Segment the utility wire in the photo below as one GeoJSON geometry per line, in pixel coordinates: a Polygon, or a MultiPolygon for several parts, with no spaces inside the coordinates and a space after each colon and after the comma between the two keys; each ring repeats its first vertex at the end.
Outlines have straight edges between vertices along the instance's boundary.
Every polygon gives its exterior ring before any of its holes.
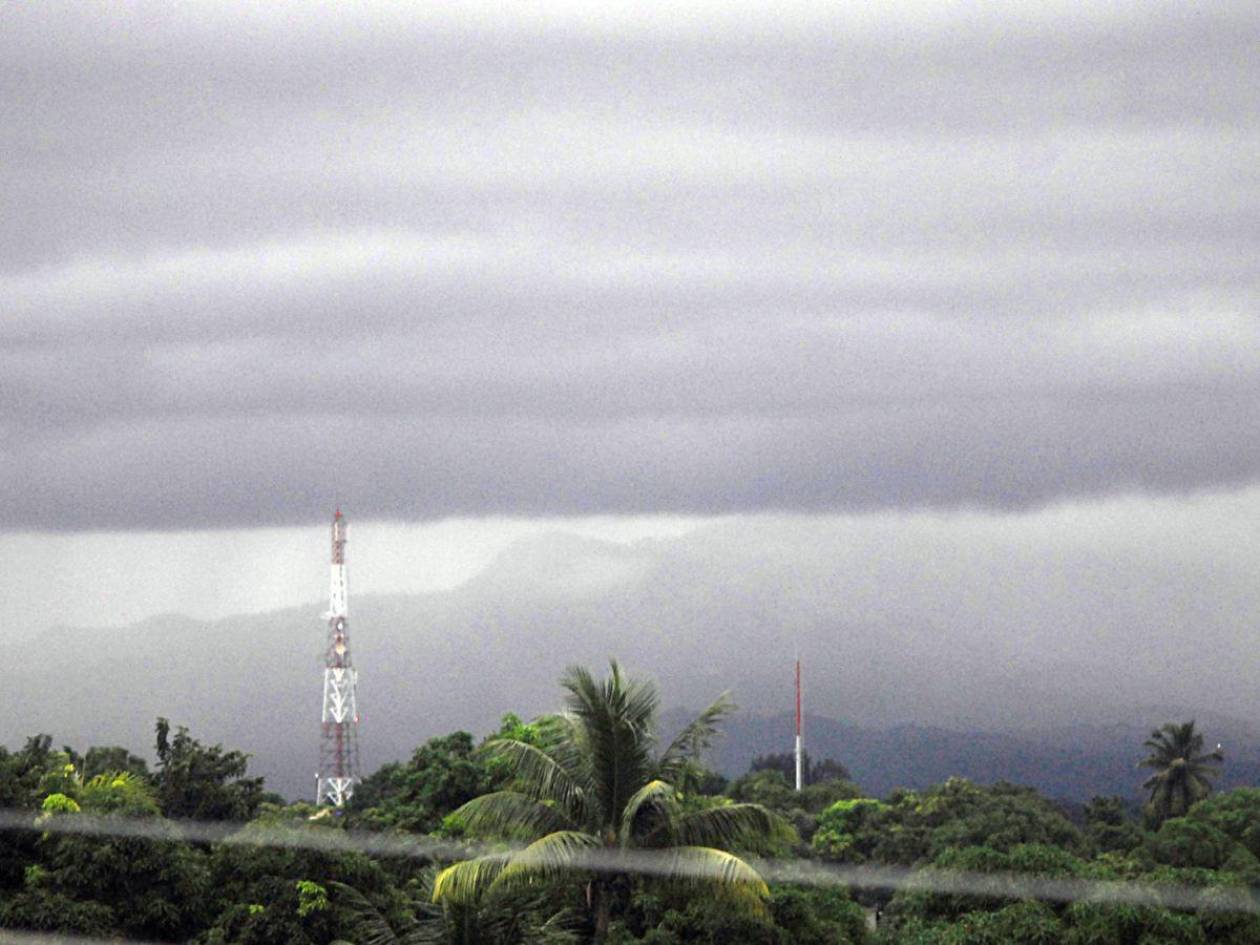
{"type": "Polygon", "coordinates": [[[101,938],[56,932],[35,932],[4,929],[0,928],[0,945],[164,945],[159,942],[130,940],[117,937],[101,938]]]}
{"type": "MultiPolygon", "coordinates": [[[[1200,887],[1178,884],[1042,876],[1010,872],[988,873],[931,867],[916,868],[864,864],[844,865],[801,859],[745,859],[769,883],[813,886],[915,891],[1007,899],[1032,899],[1064,903],[1080,901],[1160,907],[1193,912],[1260,914],[1260,902],[1248,887],[1200,887]]],[[[0,809],[0,829],[38,832],[51,835],[78,835],[248,846],[280,847],[330,853],[359,853],[373,856],[444,862],[521,849],[521,845],[450,840],[410,834],[335,829],[315,825],[295,826],[150,818],[99,817],[80,813],[37,818],[32,811],[0,809]]],[[[687,875],[688,863],[670,849],[574,849],[569,861],[573,870],[659,876],[687,875]]],[[[694,878],[707,879],[711,874],[696,869],[694,878]]]]}

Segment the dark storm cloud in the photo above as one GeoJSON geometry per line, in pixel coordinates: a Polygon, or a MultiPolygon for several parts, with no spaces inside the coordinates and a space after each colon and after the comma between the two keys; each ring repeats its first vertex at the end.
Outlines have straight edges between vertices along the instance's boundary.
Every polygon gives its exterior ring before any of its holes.
{"type": "Polygon", "coordinates": [[[1260,394],[1257,251],[1260,243],[1256,48],[1260,19],[1248,5],[1195,12],[1155,4],[1141,17],[1110,10],[977,15],[938,5],[848,21],[800,11],[773,21],[710,11],[638,22],[524,12],[507,21],[471,5],[417,19],[392,6],[314,11],[282,4],[263,12],[206,8],[6,6],[0,38],[0,435],[0,525],[62,528],[299,522],[340,496],[365,515],[864,508],[913,505],[1013,506],[1119,490],[1186,491],[1260,479],[1260,449],[1248,433],[1260,394]]]}

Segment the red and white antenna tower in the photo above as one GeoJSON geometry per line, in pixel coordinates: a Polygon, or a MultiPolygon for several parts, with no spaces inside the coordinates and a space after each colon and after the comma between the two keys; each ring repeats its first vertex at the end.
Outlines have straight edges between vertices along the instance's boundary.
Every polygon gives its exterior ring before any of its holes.
{"type": "Polygon", "coordinates": [[[798,656],[795,665],[795,745],[794,749],[795,765],[795,788],[798,792],[802,790],[803,784],[803,756],[801,663],[798,656]]]}
{"type": "Polygon", "coordinates": [[[328,644],[325,657],[323,692],[321,749],[317,785],[316,803],[342,807],[353,793],[354,786],[360,779],[357,739],[357,674],[351,663],[348,623],[348,592],[345,560],[346,522],[339,509],[332,522],[330,605],[325,617],[328,621],[328,644]]]}

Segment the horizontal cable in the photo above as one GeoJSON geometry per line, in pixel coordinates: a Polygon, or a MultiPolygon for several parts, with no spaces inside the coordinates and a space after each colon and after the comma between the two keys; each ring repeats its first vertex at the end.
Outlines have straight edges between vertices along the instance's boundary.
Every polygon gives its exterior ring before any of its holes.
{"type": "Polygon", "coordinates": [[[38,932],[22,931],[0,928],[0,945],[163,945],[163,943],[147,940],[143,942],[116,937],[102,938],[55,932],[38,932]]]}
{"type": "MultiPolygon", "coordinates": [[[[1260,914],[1260,903],[1247,887],[1196,887],[1191,885],[1041,876],[1009,872],[988,873],[931,867],[919,868],[863,864],[843,865],[800,859],[747,859],[768,883],[816,886],[915,891],[1005,899],[1033,899],[1063,903],[1081,901],[1161,907],[1196,912],[1260,914]]],[[[79,813],[38,818],[32,811],[0,809],[0,829],[32,831],[55,835],[79,835],[249,846],[282,847],[332,853],[358,853],[383,857],[447,861],[518,849],[519,845],[444,840],[421,835],[232,822],[103,817],[79,813]]],[[[624,873],[652,876],[692,876],[703,880],[710,875],[677,860],[669,849],[578,848],[566,857],[573,870],[624,873]]]]}

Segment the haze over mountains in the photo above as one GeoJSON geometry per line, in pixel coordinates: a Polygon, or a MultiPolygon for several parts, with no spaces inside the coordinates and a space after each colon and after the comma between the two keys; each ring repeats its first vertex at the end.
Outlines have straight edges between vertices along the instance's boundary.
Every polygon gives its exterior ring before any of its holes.
{"type": "MultiPolygon", "coordinates": [[[[1052,797],[1081,804],[1096,795],[1119,795],[1133,800],[1148,772],[1136,766],[1146,751],[1141,747],[1154,723],[1121,721],[1110,725],[1072,725],[1020,732],[992,731],[958,731],[926,724],[907,724],[882,728],[858,726],[820,717],[806,717],[806,741],[812,758],[843,758],[855,781],[870,795],[885,796],[896,787],[922,788],[958,775],[983,784],[1003,780],[1034,787],[1052,797]]],[[[783,753],[792,724],[790,713],[775,717],[743,717],[731,720],[714,754],[714,765],[728,774],[743,773],[758,754],[783,753]]],[[[1198,719],[1199,729],[1224,743],[1227,759],[1217,786],[1224,788],[1260,784],[1260,743],[1255,726],[1234,718],[1209,715],[1198,719]]],[[[1184,719],[1190,716],[1185,708],[1150,706],[1133,713],[1143,719],[1184,719]]]]}
{"type": "MultiPolygon", "coordinates": [[[[1260,613],[1260,599],[1227,520],[1219,531],[1179,534],[1176,514],[1141,514],[1135,505],[1116,531],[1077,531],[1071,511],[1048,510],[1026,517],[1020,530],[981,515],[807,519],[768,517],[719,523],[679,537],[619,544],[559,533],[514,544],[476,578],[447,592],[351,598],[352,649],[359,670],[364,771],[405,755],[426,738],[461,728],[483,735],[509,710],[527,716],[558,707],[558,673],[570,662],[602,667],[610,655],[660,681],[665,707],[697,708],[727,688],[744,710],[714,760],[734,773],[758,752],[787,749],[792,657],[798,648],[806,662],[811,748],[844,761],[869,791],[960,773],[1032,782],[1039,769],[1050,792],[1068,795],[1091,779],[1111,790],[1140,780],[1132,770],[1150,726],[1197,715],[1209,738],[1227,742],[1228,777],[1253,776],[1260,731],[1247,722],[1259,657],[1239,640],[1238,614],[1260,613]]],[[[197,737],[248,750],[270,787],[290,796],[308,795],[315,769],[324,604],[314,596],[309,606],[207,622],[166,615],[116,630],[60,629],[16,646],[11,710],[0,715],[0,741],[11,744],[39,730],[73,745],[116,743],[147,750],[156,715],[190,726],[197,737]]]]}

